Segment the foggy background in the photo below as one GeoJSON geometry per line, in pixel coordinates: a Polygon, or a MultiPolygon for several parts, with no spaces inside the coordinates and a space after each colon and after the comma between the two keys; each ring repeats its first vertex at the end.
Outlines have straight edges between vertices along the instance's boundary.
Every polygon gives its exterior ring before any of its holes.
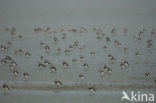
{"type": "MultiPolygon", "coordinates": [[[[19,71],[19,75],[15,77],[8,65],[0,63],[0,102],[7,103],[24,103],[28,102],[32,103],[49,103],[53,102],[58,103],[62,102],[67,103],[81,103],[79,102],[88,103],[121,103],[122,92],[124,89],[128,94],[132,90],[136,92],[140,91],[144,93],[155,93],[156,87],[156,53],[156,35],[151,36],[151,31],[156,29],[156,0],[0,0],[0,45],[6,45],[8,41],[12,41],[12,45],[7,52],[0,50],[0,59],[1,59],[8,55],[12,57],[16,61],[18,65],[16,69],[19,71]],[[73,44],[75,40],[79,41],[80,46],[87,45],[87,49],[82,53],[77,49],[71,50],[71,54],[67,55],[63,52],[59,55],[57,53],[57,48],[62,48],[64,51],[69,45],[73,44]],[[50,61],[55,64],[57,69],[56,73],[51,73],[49,67],[40,69],[37,64],[40,60],[40,56],[43,56],[50,61]],[[92,30],[93,28],[102,29],[104,34],[107,34],[100,40],[96,40],[96,33],[92,30]],[[99,70],[106,64],[112,68],[112,73],[105,73],[101,77],[99,70]],[[13,51],[21,49],[20,48],[31,53],[31,57],[26,57],[23,55],[15,55],[13,51]],[[59,41],[55,43],[53,40],[54,34],[49,34],[44,31],[47,27],[51,27],[51,32],[57,30],[56,36],[59,41]],[[86,33],[76,33],[68,32],[69,29],[77,28],[78,32],[82,26],[89,31],[86,33]],[[78,60],[78,64],[73,64],[71,59],[75,58],[79,59],[82,54],[86,58],[83,62],[78,60]],[[139,32],[145,29],[147,29],[145,30],[141,41],[134,40],[134,36],[138,36],[139,32]],[[129,67],[121,70],[120,63],[125,60],[129,61],[129,67]],[[153,48],[149,50],[145,47],[148,39],[152,39],[153,48]],[[61,64],[64,59],[70,64],[69,70],[64,69],[61,64]],[[14,27],[16,28],[16,33],[14,36],[10,35],[10,31],[5,31],[5,27],[10,29],[14,27]],[[42,42],[50,46],[50,50],[48,54],[40,44],[42,42]],[[54,81],[57,79],[61,81],[65,87],[57,88],[54,81]],[[107,58],[108,54],[112,54],[118,60],[113,63],[107,58]],[[64,29],[67,34],[67,40],[62,40],[62,34],[59,30],[64,29]],[[96,90],[92,94],[87,88],[91,85],[95,85],[96,90]],[[6,91],[2,88],[3,83],[6,83],[10,89],[6,91]],[[114,45],[114,40],[117,40],[122,43],[120,47],[114,45]],[[30,75],[27,81],[23,75],[24,72],[28,72],[30,75]],[[89,65],[89,69],[84,69],[83,64],[86,61],[89,65]],[[34,28],[43,28],[43,31],[39,32],[34,32],[34,28]],[[79,73],[83,73],[85,77],[82,81],[79,77],[79,73]],[[107,43],[105,40],[106,36],[111,38],[111,42],[107,43]],[[113,35],[109,32],[115,27],[116,31],[113,35]],[[95,56],[91,57],[89,53],[95,50],[95,56]],[[129,29],[126,34],[122,33],[124,28],[129,29]],[[128,47],[128,52],[123,51],[124,47],[128,47]],[[102,49],[104,45],[108,46],[107,50],[102,49]],[[135,56],[136,51],[140,53],[139,57],[135,56]],[[151,73],[149,77],[145,75],[146,72],[151,73]],[[20,34],[24,38],[17,38],[20,34]]],[[[126,103],[128,101],[122,101],[126,103]]]]}

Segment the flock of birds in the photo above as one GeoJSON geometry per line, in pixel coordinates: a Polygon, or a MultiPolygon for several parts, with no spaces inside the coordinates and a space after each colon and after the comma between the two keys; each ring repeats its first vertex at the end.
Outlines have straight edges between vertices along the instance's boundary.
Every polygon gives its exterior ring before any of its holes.
{"type": "MultiPolygon", "coordinates": [[[[122,43],[118,40],[112,40],[110,36],[107,36],[103,30],[104,29],[98,28],[92,28],[92,30],[86,29],[85,27],[81,27],[78,29],[67,29],[69,30],[63,29],[57,30],[53,30],[49,27],[45,28],[42,28],[38,27],[40,28],[36,28],[32,31],[36,34],[40,33],[44,33],[43,32],[48,34],[52,37],[54,42],[59,42],[67,39],[68,37],[68,33],[72,33],[74,35],[80,35],[86,33],[89,31],[93,32],[95,35],[95,40],[101,41],[105,41],[106,42],[101,49],[107,50],[108,46],[107,43],[112,42],[110,43],[114,43],[118,48],[118,46],[122,47],[122,43]],[[57,34],[61,34],[61,38],[58,38],[57,34]]],[[[4,65],[5,66],[9,66],[8,67],[15,76],[18,76],[22,74],[25,78],[27,80],[29,80],[29,76],[31,75],[31,71],[21,73],[20,70],[17,70],[18,65],[20,65],[16,61],[16,56],[19,55],[23,55],[29,57],[30,59],[33,54],[32,55],[31,51],[26,51],[22,48],[17,49],[19,50],[13,50],[9,48],[17,41],[8,41],[4,44],[1,44],[0,47],[1,60],[0,69],[2,70],[4,65]],[[11,51],[15,54],[13,55],[9,55],[9,54],[4,57],[1,56],[7,52],[7,51],[11,51]]],[[[71,54],[73,49],[75,49],[79,50],[81,54],[80,54],[79,58],[76,57],[71,59],[72,63],[72,64],[66,60],[62,60],[62,63],[59,65],[62,65],[62,68],[70,68],[70,66],[76,64],[80,61],[82,61],[82,66],[85,68],[91,68],[89,64],[86,60],[83,59],[87,58],[82,54],[84,53],[86,48],[87,48],[87,45],[83,44],[85,45],[80,46],[80,40],[76,40],[65,49],[63,48],[58,48],[57,51],[57,55],[66,54],[67,56],[73,54],[71,54]]],[[[36,64],[37,68],[49,68],[51,72],[58,72],[58,70],[57,66],[41,54],[39,62],[36,64]]],[[[156,29],[151,29],[150,34],[152,38],[147,40],[146,43],[148,45],[144,46],[149,50],[150,50],[156,45],[153,45],[153,40],[156,35],[156,29]]],[[[22,35],[18,35],[17,31],[15,27],[11,28],[5,28],[4,32],[8,32],[11,36],[15,37],[15,36],[20,39],[25,39],[22,35]]],[[[113,70],[108,64],[103,64],[103,67],[98,70],[100,71],[98,71],[100,75],[105,75],[105,71],[110,73],[114,71],[113,70]]],[[[53,50],[53,49],[50,44],[48,44],[42,41],[40,41],[40,46],[45,53],[52,52],[49,50],[53,50]]],[[[135,36],[132,38],[137,41],[143,40],[142,39],[143,35],[146,30],[147,29],[143,29],[135,36]]],[[[123,69],[127,68],[131,65],[127,59],[119,64],[122,70],[123,69]]],[[[107,54],[108,59],[112,61],[112,63],[118,61],[118,58],[111,54],[107,54]]],[[[53,82],[58,86],[62,86],[63,82],[57,79],[53,82]]],[[[7,83],[3,83],[2,88],[5,90],[9,90],[10,88],[8,84],[7,83]]],[[[95,55],[99,53],[95,51],[90,51],[90,56],[92,57],[97,56],[95,55]]],[[[113,27],[109,34],[115,34],[117,33],[117,29],[113,27]]],[[[84,79],[85,75],[82,72],[78,75],[80,79],[84,79]]],[[[94,86],[89,86],[88,88],[91,92],[96,90],[94,86]]],[[[125,28],[123,30],[123,34],[127,35],[128,30],[129,29],[125,28]]],[[[126,52],[130,49],[127,47],[123,47],[123,51],[126,52]]],[[[145,72],[145,76],[150,76],[151,74],[149,71],[145,72]]],[[[135,56],[139,56],[141,55],[139,51],[136,51],[135,56]]],[[[156,79],[155,82],[156,84],[156,79]]]]}

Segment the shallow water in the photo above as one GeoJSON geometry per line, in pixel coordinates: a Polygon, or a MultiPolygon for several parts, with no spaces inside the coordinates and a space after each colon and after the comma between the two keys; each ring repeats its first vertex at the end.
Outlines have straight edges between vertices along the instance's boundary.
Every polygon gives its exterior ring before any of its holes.
{"type": "Polygon", "coordinates": [[[0,101],[7,103],[11,102],[16,103],[35,102],[44,102],[48,103],[52,101],[56,102],[82,102],[99,103],[103,102],[120,103],[123,90],[129,92],[132,90],[146,92],[155,94],[156,84],[156,53],[156,12],[155,14],[156,6],[156,0],[130,0],[95,0],[36,0],[0,0],[0,44],[8,47],[7,51],[0,49],[0,58],[1,60],[7,56],[10,56],[17,64],[14,69],[9,67],[10,62],[6,63],[7,64],[0,63],[0,101]],[[46,64],[40,58],[42,56],[56,67],[56,71],[51,71],[50,66],[46,64]],[[120,64],[126,60],[130,64],[122,70],[120,64]],[[75,41],[79,41],[78,47],[69,48],[70,44],[73,46],[75,41]],[[108,72],[107,70],[103,70],[104,65],[107,65],[113,72],[108,72]],[[16,29],[15,34],[11,36],[11,30],[14,26],[16,29]],[[65,60],[69,65],[69,67],[65,67],[61,64],[65,60]],[[9,90],[5,91],[3,87],[4,83],[8,85],[9,90]],[[140,32],[144,32],[141,36],[141,40],[136,40],[134,37],[138,38],[140,32]],[[108,56],[110,54],[115,57],[115,61],[110,60],[108,56]],[[39,68],[38,64],[40,62],[48,66],[39,68]],[[94,93],[89,92],[91,86],[95,88],[94,93]],[[51,48],[47,51],[44,49],[47,44],[51,48]],[[37,28],[41,28],[42,30],[38,32],[33,31],[37,28]],[[23,53],[21,56],[18,49],[23,49],[23,53]],[[24,52],[29,52],[31,56],[26,56],[24,52]],[[96,34],[99,29],[103,30],[100,34],[96,34]],[[14,71],[15,69],[19,72],[16,77],[14,71]],[[121,43],[121,45],[116,45],[115,40],[121,43]],[[11,41],[12,45],[8,46],[7,41],[11,41]],[[108,36],[110,38],[110,42],[105,41],[108,36]],[[75,63],[71,62],[74,58],[78,61],[75,63]],[[134,55],[137,51],[141,55],[139,56],[134,55]],[[23,73],[29,73],[28,77],[24,76],[23,73]],[[54,81],[61,81],[60,86],[54,81]],[[115,29],[115,33],[110,33],[114,27],[115,29]],[[149,50],[147,46],[148,44],[152,44],[149,50]],[[91,56],[90,52],[94,52],[95,56],[91,56]],[[84,56],[84,60],[80,60],[80,56],[84,56]],[[88,64],[88,67],[83,67],[84,63],[88,64]],[[65,50],[70,50],[70,53],[65,53],[65,50]],[[62,39],[64,33],[66,34],[65,39],[62,39]],[[71,32],[70,29],[75,29],[76,31],[71,32]],[[83,74],[83,79],[78,75],[83,74]],[[127,33],[123,33],[126,27],[127,33]],[[51,30],[46,31],[48,26],[51,30]],[[148,40],[153,40],[149,43],[147,43],[148,40]],[[42,41],[44,45],[39,45],[42,41]],[[53,40],[57,37],[58,41],[53,40]],[[58,52],[59,47],[62,51],[58,52]],[[102,70],[104,74],[99,73],[102,70]],[[21,34],[22,38],[18,38],[21,34]],[[97,39],[98,36],[102,39],[97,39]],[[107,46],[107,49],[102,47],[107,46]],[[84,48],[82,51],[79,49],[84,48]],[[126,51],[123,49],[128,48],[126,51]],[[83,28],[87,30],[86,32],[83,28]],[[93,30],[95,28],[98,30],[93,30]]]}

